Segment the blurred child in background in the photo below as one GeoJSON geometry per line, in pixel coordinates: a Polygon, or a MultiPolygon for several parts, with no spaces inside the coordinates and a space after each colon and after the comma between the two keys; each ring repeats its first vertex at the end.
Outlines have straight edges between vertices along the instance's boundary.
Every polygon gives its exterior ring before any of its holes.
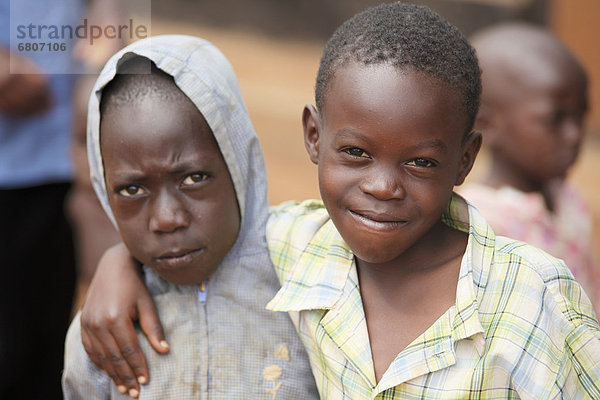
{"type": "Polygon", "coordinates": [[[545,29],[525,24],[502,24],[482,30],[471,38],[476,50],[482,71],[482,102],[475,127],[483,132],[484,140],[491,154],[491,169],[483,182],[466,185],[460,192],[481,211],[496,233],[530,243],[564,260],[597,308],[600,297],[600,280],[593,260],[592,235],[592,220],[589,209],[577,193],[565,180],[569,169],[576,161],[584,134],[584,119],[588,110],[587,88],[588,82],[586,72],[580,62],[561,42],[545,29]]]}
{"type": "Polygon", "coordinates": [[[34,24],[49,20],[58,25],[76,25],[83,10],[83,0],[70,0],[49,2],[44,0],[11,1],[0,0],[0,246],[2,277],[0,284],[0,399],[62,400],[59,381],[62,368],[63,344],[69,321],[75,277],[75,267],[71,229],[64,213],[64,200],[69,190],[72,176],[72,167],[69,156],[69,125],[71,117],[71,93],[75,75],[68,74],[75,66],[70,50],[71,41],[64,52],[34,51],[18,51],[18,44],[31,43],[31,39],[17,42],[11,28],[23,21],[34,24]],[[35,367],[35,384],[31,384],[33,364],[35,367]],[[50,68],[64,73],[49,73],[50,68]]]}

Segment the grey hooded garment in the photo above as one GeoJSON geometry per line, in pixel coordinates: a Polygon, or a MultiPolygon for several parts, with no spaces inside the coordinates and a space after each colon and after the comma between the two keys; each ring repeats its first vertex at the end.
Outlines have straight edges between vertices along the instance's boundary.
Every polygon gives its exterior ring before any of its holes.
{"type": "MultiPolygon", "coordinates": [[[[160,355],[153,350],[144,335],[139,331],[140,342],[149,365],[150,383],[142,387],[139,399],[309,399],[318,397],[306,353],[287,314],[267,311],[264,306],[275,294],[280,286],[269,257],[265,236],[265,227],[268,215],[266,176],[262,153],[241,96],[233,69],[221,52],[207,41],[190,36],[168,35],[154,37],[134,43],[114,55],[103,69],[95,85],[89,102],[87,136],[92,183],[105,210],[114,223],[106,192],[99,141],[99,105],[103,87],[114,78],[119,60],[135,54],[147,57],[160,69],[173,76],[177,85],[198,108],[212,129],[232,177],[241,213],[241,227],[236,243],[212,277],[208,280],[204,300],[195,286],[178,286],[165,281],[146,267],[146,282],[154,298],[171,349],[168,355],[160,355]]],[[[91,363],[81,344],[79,315],[71,325],[67,338],[63,384],[66,399],[91,399],[130,398],[120,394],[108,376],[91,363]]]]}

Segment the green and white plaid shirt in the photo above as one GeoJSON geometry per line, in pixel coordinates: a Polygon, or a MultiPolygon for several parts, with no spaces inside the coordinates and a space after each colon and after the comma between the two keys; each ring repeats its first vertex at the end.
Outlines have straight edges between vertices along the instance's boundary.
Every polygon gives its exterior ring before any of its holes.
{"type": "Polygon", "coordinates": [[[267,228],[270,250],[282,287],[267,307],[271,310],[289,312],[308,353],[321,398],[326,399],[528,399],[583,398],[600,399],[600,329],[588,298],[563,262],[527,244],[495,235],[478,211],[458,195],[454,195],[443,218],[448,225],[469,234],[468,246],[462,260],[455,304],[396,357],[379,382],[375,378],[367,328],[353,254],[336,230],[321,202],[285,203],[273,209],[267,228]]]}

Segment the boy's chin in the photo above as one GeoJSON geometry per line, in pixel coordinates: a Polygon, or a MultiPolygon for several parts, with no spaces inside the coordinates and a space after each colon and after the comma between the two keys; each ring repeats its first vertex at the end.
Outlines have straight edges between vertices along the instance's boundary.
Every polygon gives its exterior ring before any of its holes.
{"type": "Polygon", "coordinates": [[[359,249],[355,250],[353,249],[354,254],[359,263],[367,263],[373,265],[380,265],[392,262],[398,258],[401,254],[396,252],[392,253],[388,252],[372,250],[367,250],[359,249]]]}
{"type": "Polygon", "coordinates": [[[160,277],[169,282],[178,285],[186,286],[195,285],[199,285],[208,279],[217,268],[219,266],[212,268],[199,270],[198,268],[190,267],[185,269],[164,271],[166,270],[152,268],[160,277]]]}

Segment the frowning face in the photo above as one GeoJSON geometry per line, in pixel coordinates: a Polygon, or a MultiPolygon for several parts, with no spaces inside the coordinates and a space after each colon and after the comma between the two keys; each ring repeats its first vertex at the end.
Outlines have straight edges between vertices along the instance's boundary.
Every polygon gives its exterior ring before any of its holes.
{"type": "Polygon", "coordinates": [[[236,240],[240,225],[240,215],[234,187],[229,171],[210,128],[197,108],[186,98],[179,101],[164,100],[154,95],[148,96],[122,108],[109,108],[102,117],[101,130],[101,144],[109,202],[117,222],[122,239],[134,257],[154,270],[165,279],[177,284],[196,284],[208,278],[217,268],[236,240]]]}

